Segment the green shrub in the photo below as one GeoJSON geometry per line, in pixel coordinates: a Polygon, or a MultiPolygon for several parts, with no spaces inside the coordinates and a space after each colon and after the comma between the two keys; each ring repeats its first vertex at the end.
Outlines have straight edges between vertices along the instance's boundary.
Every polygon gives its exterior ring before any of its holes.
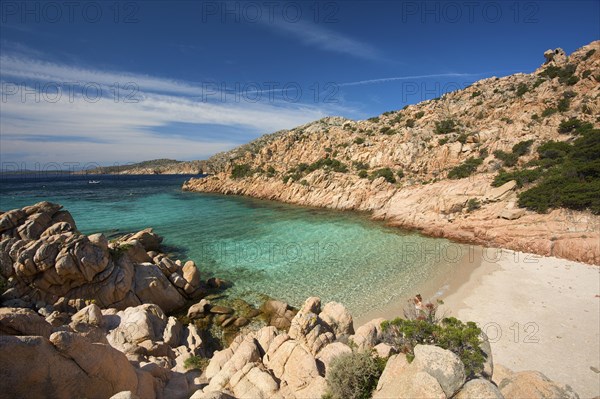
{"type": "Polygon", "coordinates": [[[476,91],[471,94],[471,98],[475,98],[481,95],[482,94],[481,91],[476,91]]]}
{"type": "Polygon", "coordinates": [[[555,108],[549,107],[542,112],[542,117],[545,117],[543,118],[550,116],[554,114],[559,111],[555,108]]]}
{"type": "Polygon", "coordinates": [[[373,390],[377,386],[378,380],[382,373],[385,367],[386,359],[374,358],[370,352],[364,351],[360,352],[345,353],[333,359],[330,364],[326,377],[329,391],[328,394],[332,399],[369,399],[373,390]]]}
{"type": "Polygon", "coordinates": [[[583,58],[584,62],[585,61],[591,57],[596,51],[596,49],[592,49],[588,51],[583,58]]]}
{"type": "Polygon", "coordinates": [[[242,178],[250,176],[254,173],[251,168],[249,164],[235,164],[233,168],[231,173],[231,177],[235,179],[242,178]]]}
{"type": "Polygon", "coordinates": [[[415,320],[409,320],[398,318],[391,321],[385,321],[381,324],[384,335],[384,342],[396,348],[407,355],[409,359],[414,358],[414,349],[416,345],[434,345],[455,353],[461,360],[465,367],[465,372],[467,379],[471,379],[483,371],[483,365],[486,359],[486,355],[481,348],[481,329],[473,322],[464,323],[452,316],[439,321],[420,318],[415,320]]]}
{"type": "Polygon", "coordinates": [[[463,133],[457,137],[457,141],[461,143],[462,144],[466,144],[468,136],[467,134],[463,133]]]}
{"type": "Polygon", "coordinates": [[[500,120],[506,122],[508,124],[513,124],[514,122],[513,120],[507,117],[503,117],[501,118],[500,119],[500,120]]]}
{"type": "Polygon", "coordinates": [[[559,83],[564,84],[570,85],[574,84],[578,81],[577,77],[573,75],[577,67],[573,64],[566,64],[563,68],[553,65],[547,66],[545,70],[539,76],[545,76],[551,79],[558,77],[559,83]]]}
{"type": "Polygon", "coordinates": [[[516,95],[520,97],[522,96],[529,91],[529,90],[526,84],[522,83],[520,83],[517,88],[516,93],[516,95]]]}
{"type": "Polygon", "coordinates": [[[539,146],[537,150],[540,159],[562,159],[568,155],[572,149],[571,145],[565,142],[548,141],[539,146]]]}
{"type": "Polygon", "coordinates": [[[387,182],[391,183],[395,183],[396,181],[394,174],[390,168],[382,168],[372,172],[371,177],[372,180],[380,177],[384,177],[387,182]]]}
{"type": "Polygon", "coordinates": [[[415,120],[413,119],[408,119],[406,122],[406,126],[409,128],[413,128],[415,124],[415,120]]]}
{"type": "Polygon", "coordinates": [[[502,170],[495,176],[491,186],[498,187],[512,180],[516,180],[517,187],[522,187],[527,184],[531,183],[537,180],[542,176],[543,172],[541,168],[535,169],[526,169],[517,171],[509,172],[502,170]]]}
{"type": "Polygon", "coordinates": [[[568,98],[563,98],[558,102],[557,109],[560,112],[565,112],[569,109],[570,105],[570,99],[568,98]]]}
{"type": "Polygon", "coordinates": [[[402,179],[405,175],[403,170],[402,169],[398,169],[396,173],[396,176],[400,179],[402,179]]]}
{"type": "Polygon", "coordinates": [[[360,137],[359,137],[354,140],[354,143],[359,145],[364,143],[365,142],[364,138],[360,137]]]}
{"type": "Polygon", "coordinates": [[[354,167],[358,170],[365,170],[369,169],[369,164],[362,162],[358,161],[354,161],[353,164],[354,167]]]}
{"type": "Polygon", "coordinates": [[[378,123],[380,121],[379,117],[371,117],[373,118],[369,118],[368,121],[374,123],[378,123]]]}
{"type": "Polygon", "coordinates": [[[587,78],[592,74],[592,71],[590,70],[585,70],[582,74],[582,78],[586,79],[587,78]]]}
{"type": "Polygon", "coordinates": [[[423,117],[425,114],[425,112],[424,111],[420,111],[415,114],[415,119],[419,119],[423,117]]]}
{"type": "Polygon", "coordinates": [[[528,154],[530,151],[531,145],[533,144],[534,140],[525,140],[527,141],[522,141],[516,144],[512,147],[512,152],[519,157],[528,154]]]}
{"type": "Polygon", "coordinates": [[[583,122],[576,118],[572,118],[568,120],[563,120],[559,125],[558,129],[559,133],[569,133],[575,131],[579,129],[583,126],[583,122]]]}
{"type": "Polygon", "coordinates": [[[332,148],[331,147],[327,147],[323,150],[327,153],[331,153],[332,152],[332,148]]]}
{"type": "Polygon", "coordinates": [[[439,138],[438,143],[439,145],[443,145],[447,143],[448,142],[450,138],[449,137],[445,137],[440,139],[439,138]]]}
{"type": "Polygon", "coordinates": [[[456,129],[456,123],[455,121],[451,119],[446,119],[448,120],[444,120],[437,122],[435,122],[435,133],[438,134],[447,134],[455,131],[456,129]]]}
{"type": "Polygon", "coordinates": [[[541,78],[539,78],[534,82],[533,87],[533,88],[537,88],[538,87],[544,82],[545,82],[545,79],[541,78]]]}
{"type": "Polygon", "coordinates": [[[479,200],[475,198],[472,198],[468,200],[467,205],[467,211],[470,212],[474,211],[480,208],[481,208],[481,204],[479,200]]]}
{"type": "Polygon", "coordinates": [[[544,212],[554,208],[565,208],[582,211],[589,210],[595,214],[600,214],[600,130],[591,128],[588,123],[578,129],[579,136],[572,143],[550,142],[545,143],[538,148],[542,168],[546,168],[538,184],[519,195],[519,205],[538,212],[544,212]]]}
{"type": "Polygon", "coordinates": [[[570,76],[565,82],[566,84],[571,86],[576,84],[579,80],[579,78],[578,77],[573,75],[574,76],[570,76]]]}
{"type": "Polygon", "coordinates": [[[496,150],[493,154],[498,159],[502,161],[504,166],[509,167],[515,166],[517,164],[519,156],[513,153],[508,153],[504,151],[500,150],[496,150]]]}
{"type": "Polygon", "coordinates": [[[194,369],[198,370],[202,370],[206,367],[208,366],[209,360],[209,359],[198,357],[200,356],[192,356],[184,360],[184,368],[187,370],[194,369]]]}
{"type": "Polygon", "coordinates": [[[458,179],[465,178],[471,175],[476,171],[478,166],[482,164],[483,159],[470,157],[465,162],[458,166],[450,170],[448,174],[448,178],[453,179],[458,179]]]}
{"type": "Polygon", "coordinates": [[[366,170],[361,170],[358,172],[358,176],[361,178],[367,178],[368,176],[368,174],[366,170]]]}

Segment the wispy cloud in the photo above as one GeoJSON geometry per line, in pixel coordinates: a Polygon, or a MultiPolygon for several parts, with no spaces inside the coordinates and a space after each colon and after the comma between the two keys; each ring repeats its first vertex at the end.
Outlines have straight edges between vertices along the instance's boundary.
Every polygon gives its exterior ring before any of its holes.
{"type": "Polygon", "coordinates": [[[400,81],[415,80],[437,78],[473,78],[490,75],[494,73],[499,73],[500,71],[494,72],[468,73],[444,73],[436,74],[414,75],[403,76],[384,78],[364,80],[351,82],[341,83],[339,85],[340,87],[355,86],[400,81]]]}
{"type": "Polygon", "coordinates": [[[279,20],[275,20],[268,23],[268,25],[273,27],[275,30],[293,37],[299,40],[305,45],[315,47],[321,50],[348,55],[359,58],[378,61],[386,59],[377,48],[365,42],[355,39],[333,30],[328,29],[316,24],[303,21],[299,21],[294,23],[279,20]]]}
{"type": "Polygon", "coordinates": [[[216,152],[225,150],[261,134],[292,127],[329,115],[339,113],[340,108],[322,104],[308,104],[279,101],[259,102],[237,101],[202,101],[202,86],[195,83],[132,73],[84,68],[41,60],[37,58],[15,54],[1,54],[0,59],[0,78],[2,82],[0,120],[2,161],[13,160],[13,156],[25,161],[48,162],[60,159],[81,162],[125,162],[164,157],[183,159],[205,158],[216,152]],[[67,84],[73,82],[97,84],[104,95],[96,101],[89,101],[78,89],[71,97],[63,87],[61,97],[52,101],[29,94],[24,100],[20,95],[23,89],[33,93],[46,83],[67,84]],[[137,86],[136,101],[127,101],[121,96],[117,102],[111,89],[117,81],[121,85],[131,81],[137,86]],[[173,135],[156,133],[167,129],[175,123],[189,124],[188,130],[197,127],[197,134],[173,135]],[[213,131],[216,125],[244,133],[237,135],[215,135],[213,131]],[[15,84],[20,86],[15,94],[15,84]]]}

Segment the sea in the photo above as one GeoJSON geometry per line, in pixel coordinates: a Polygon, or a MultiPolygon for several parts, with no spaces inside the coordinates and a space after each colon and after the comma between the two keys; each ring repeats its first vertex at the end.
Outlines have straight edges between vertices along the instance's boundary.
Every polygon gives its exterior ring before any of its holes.
{"type": "Polygon", "coordinates": [[[382,222],[373,220],[366,214],[299,206],[238,196],[185,192],[181,190],[182,183],[192,176],[178,175],[27,175],[13,176],[1,175],[0,180],[0,212],[22,207],[42,201],[58,202],[73,215],[80,233],[104,233],[109,239],[149,227],[164,238],[164,249],[176,259],[195,261],[204,279],[215,276],[232,282],[232,287],[225,291],[229,297],[241,298],[258,306],[267,295],[299,307],[307,297],[318,296],[324,301],[342,302],[356,318],[383,307],[399,303],[416,294],[421,288],[434,282],[435,288],[443,291],[450,276],[459,272],[469,254],[468,246],[387,226],[382,222]]]}

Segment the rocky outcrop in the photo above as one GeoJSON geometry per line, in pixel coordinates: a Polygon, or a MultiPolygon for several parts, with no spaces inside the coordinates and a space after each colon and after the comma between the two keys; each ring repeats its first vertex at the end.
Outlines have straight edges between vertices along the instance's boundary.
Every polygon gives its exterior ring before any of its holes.
{"type": "Polygon", "coordinates": [[[547,377],[541,373],[536,371],[521,371],[523,372],[512,373],[501,381],[499,385],[500,392],[507,398],[513,398],[517,399],[524,398],[532,399],[553,398],[557,398],[574,399],[579,397],[570,386],[563,386],[552,381],[547,377]]]}
{"type": "MultiPolygon", "coordinates": [[[[341,304],[333,302],[326,304],[321,308],[320,298],[313,297],[308,299],[293,318],[287,333],[270,326],[244,336],[238,336],[226,350],[216,352],[207,368],[206,373],[209,383],[203,393],[231,391],[236,397],[269,398],[273,397],[290,398],[320,397],[325,393],[327,386],[324,376],[332,359],[351,350],[347,345],[336,341],[336,330],[341,338],[347,335],[352,329],[352,317],[341,304]]],[[[274,303],[270,304],[285,311],[286,305],[278,306],[274,303]]]]}
{"type": "Polygon", "coordinates": [[[127,235],[111,243],[101,234],[86,236],[79,233],[70,214],[59,206],[45,201],[32,206],[0,214],[0,273],[8,282],[8,288],[2,297],[3,302],[17,301],[21,306],[31,306],[35,304],[46,308],[49,314],[56,310],[74,309],[79,310],[91,301],[101,308],[113,307],[121,309],[145,303],[157,304],[163,311],[171,312],[182,307],[187,299],[196,298],[204,293],[204,284],[201,280],[199,271],[193,262],[187,262],[184,266],[157,252],[160,248],[161,238],[150,229],[127,235]]]}
{"type": "Polygon", "coordinates": [[[520,157],[518,163],[521,167],[535,158],[536,149],[545,141],[565,141],[569,136],[558,132],[559,125],[564,119],[577,118],[598,127],[595,115],[600,114],[600,104],[596,96],[599,83],[593,76],[600,76],[600,42],[596,41],[576,51],[567,58],[560,48],[545,54],[550,63],[531,74],[518,74],[501,78],[494,77],[477,82],[465,89],[445,94],[439,99],[426,101],[361,122],[331,117],[267,136],[228,152],[214,157],[216,176],[186,181],[184,190],[249,196],[304,205],[371,212],[374,217],[395,226],[418,230],[427,235],[487,246],[505,248],[547,256],[553,256],[600,265],[600,216],[582,211],[554,210],[545,214],[517,209],[517,195],[531,185],[520,187],[514,181],[496,189],[490,185],[503,163],[493,155],[497,151],[511,152],[514,145],[525,140],[533,140],[531,152],[520,157]],[[575,66],[574,75],[578,80],[572,85],[562,84],[558,78],[543,78],[542,73],[549,67],[564,67],[566,62],[575,66]],[[470,158],[482,159],[474,174],[464,179],[448,179],[448,172],[470,158]],[[324,159],[337,160],[347,168],[308,167],[324,159]],[[370,175],[383,168],[390,168],[391,178],[361,178],[360,173],[370,175]],[[437,123],[451,119],[455,124],[449,133],[437,134],[437,123]],[[545,116],[544,110],[556,109],[563,98],[568,98],[569,109],[545,116]],[[250,172],[241,176],[232,176],[234,165],[245,165],[250,172]],[[518,90],[519,86],[527,89],[523,94],[518,90]]]}

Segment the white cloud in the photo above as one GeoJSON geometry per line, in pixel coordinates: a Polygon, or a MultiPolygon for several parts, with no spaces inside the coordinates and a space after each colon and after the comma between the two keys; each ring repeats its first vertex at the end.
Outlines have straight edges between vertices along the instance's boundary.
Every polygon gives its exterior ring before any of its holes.
{"type": "Polygon", "coordinates": [[[378,49],[369,44],[349,37],[342,34],[315,24],[302,21],[294,22],[295,23],[278,20],[268,23],[281,32],[289,34],[300,40],[304,45],[313,46],[323,50],[349,55],[359,58],[374,60],[385,60],[378,49]]]}
{"type": "Polygon", "coordinates": [[[192,83],[143,75],[87,69],[43,61],[35,58],[2,54],[0,61],[2,83],[0,119],[0,135],[2,161],[49,162],[63,160],[78,162],[127,162],[166,157],[180,159],[201,159],[239,144],[239,137],[220,137],[215,140],[213,133],[203,138],[209,124],[239,130],[246,136],[244,140],[266,133],[302,124],[342,110],[320,104],[305,104],[280,101],[251,103],[243,101],[237,102],[202,101],[202,87],[192,83]],[[66,82],[97,83],[105,95],[96,102],[86,101],[79,88],[74,89],[74,95],[70,98],[68,86],[61,86],[62,94],[57,100],[49,101],[54,92],[36,99],[30,94],[22,101],[20,90],[30,87],[35,83],[55,82],[60,85],[66,82]],[[109,87],[116,82],[124,83],[134,81],[139,87],[139,102],[126,102],[122,96],[115,102],[109,87]],[[176,123],[197,124],[198,136],[183,135],[165,131],[171,125],[176,123]],[[22,82],[25,86],[17,88],[13,85],[22,82]]]}

